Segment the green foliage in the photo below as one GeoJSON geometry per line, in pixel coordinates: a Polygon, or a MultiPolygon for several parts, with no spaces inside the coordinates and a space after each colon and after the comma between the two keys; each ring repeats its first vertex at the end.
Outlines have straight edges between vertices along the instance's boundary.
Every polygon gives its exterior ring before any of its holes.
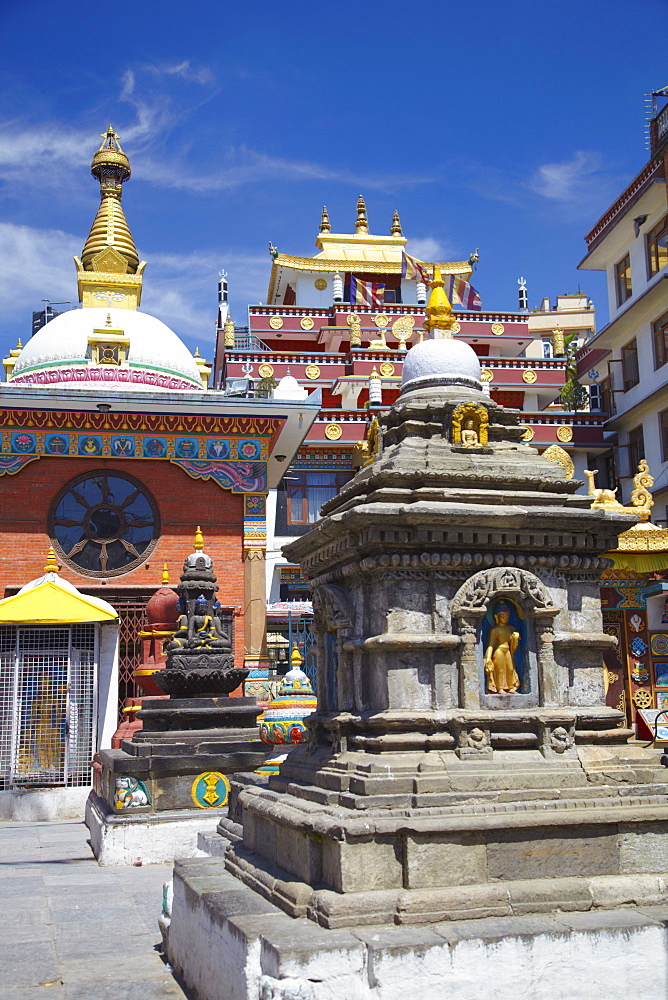
{"type": "Polygon", "coordinates": [[[570,378],[563,387],[561,393],[561,403],[566,410],[573,411],[577,411],[584,408],[588,400],[588,392],[586,387],[582,385],[574,378],[570,378]]]}

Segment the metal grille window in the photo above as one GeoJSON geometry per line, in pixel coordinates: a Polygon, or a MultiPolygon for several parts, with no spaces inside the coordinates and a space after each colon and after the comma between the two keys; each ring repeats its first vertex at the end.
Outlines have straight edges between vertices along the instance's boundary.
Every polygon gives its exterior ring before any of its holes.
{"type": "Polygon", "coordinates": [[[96,635],[93,624],[55,627],[3,627],[0,631],[0,788],[48,786],[84,786],[90,783],[90,761],[96,745],[97,694],[96,635]]]}

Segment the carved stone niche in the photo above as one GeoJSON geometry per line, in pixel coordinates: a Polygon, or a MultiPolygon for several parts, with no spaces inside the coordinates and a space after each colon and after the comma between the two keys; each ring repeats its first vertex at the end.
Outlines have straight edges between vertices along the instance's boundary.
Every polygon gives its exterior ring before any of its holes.
{"type": "Polygon", "coordinates": [[[354,630],[355,614],[344,588],[331,584],[319,584],[313,591],[314,622],[317,636],[316,652],[317,672],[317,694],[320,708],[331,711],[353,707],[348,702],[352,695],[353,687],[353,668],[352,653],[344,651],[343,646],[354,630]],[[343,698],[338,697],[343,691],[343,698]]]}
{"type": "Polygon", "coordinates": [[[489,419],[487,409],[481,404],[469,402],[460,405],[453,411],[452,421],[451,443],[455,447],[479,449],[488,445],[488,435],[489,419]]]}
{"type": "Polygon", "coordinates": [[[558,690],[557,670],[552,651],[552,623],[559,610],[553,606],[549,592],[534,574],[514,567],[498,567],[478,572],[470,577],[455,595],[452,606],[453,630],[461,636],[459,671],[461,707],[468,709],[520,709],[555,703],[554,693],[558,690]]]}

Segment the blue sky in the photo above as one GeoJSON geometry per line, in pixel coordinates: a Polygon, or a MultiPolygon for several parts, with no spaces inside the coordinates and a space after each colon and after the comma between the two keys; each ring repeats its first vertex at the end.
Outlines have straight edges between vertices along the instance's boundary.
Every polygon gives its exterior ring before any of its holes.
{"type": "Polygon", "coordinates": [[[147,261],[142,308],[157,315],[209,358],[213,349],[218,269],[228,269],[233,317],[242,324],[247,303],[264,301],[269,275],[268,240],[287,253],[312,254],[322,205],[327,203],[334,232],[352,231],[358,193],[366,196],[371,232],[387,232],[396,207],[415,254],[460,260],[479,247],[480,261],[473,281],[486,309],[516,309],[517,277],[527,276],[530,306],[581,286],[596,302],[601,326],[606,316],[602,275],[575,270],[584,252],[584,235],[645,162],[643,94],[668,83],[666,0],[566,0],[419,6],[398,2],[321,4],[299,0],[246,4],[197,0],[113,5],[6,0],[0,8],[2,115],[0,123],[0,347],[4,351],[29,335],[31,315],[44,298],[77,301],[73,254],[79,253],[99,203],[97,184],[89,175],[90,161],[110,120],[119,134],[134,171],[124,190],[123,205],[140,253],[147,261]]]}

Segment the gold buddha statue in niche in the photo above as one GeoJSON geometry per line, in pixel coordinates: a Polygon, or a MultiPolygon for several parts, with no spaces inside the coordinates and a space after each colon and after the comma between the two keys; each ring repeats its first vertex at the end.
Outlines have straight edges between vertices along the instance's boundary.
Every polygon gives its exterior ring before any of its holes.
{"type": "Polygon", "coordinates": [[[521,682],[516,669],[515,658],[521,639],[520,633],[510,624],[510,606],[500,603],[493,614],[495,624],[490,629],[485,643],[484,664],[488,693],[499,694],[516,694],[521,682]]]}
{"type": "Polygon", "coordinates": [[[461,431],[461,443],[462,447],[479,447],[479,441],[478,434],[475,429],[473,419],[469,418],[464,423],[464,425],[461,431]]]}

